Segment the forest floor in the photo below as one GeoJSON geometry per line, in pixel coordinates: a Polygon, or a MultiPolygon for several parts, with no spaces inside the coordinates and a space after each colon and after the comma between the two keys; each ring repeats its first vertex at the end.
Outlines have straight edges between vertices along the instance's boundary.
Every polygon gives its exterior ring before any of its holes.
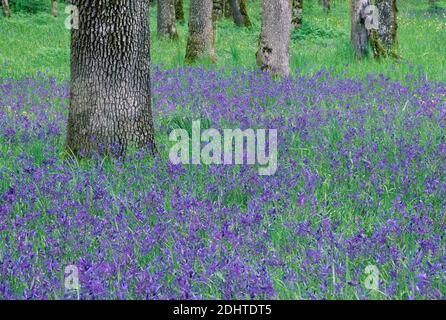
{"type": "Polygon", "coordinates": [[[431,10],[419,1],[402,1],[400,8],[400,61],[354,61],[349,44],[349,17],[346,2],[334,1],[333,12],[326,16],[316,5],[308,4],[303,29],[293,34],[292,67],[297,71],[288,79],[273,79],[255,70],[255,56],[259,27],[259,10],[251,10],[253,30],[237,29],[228,20],[219,23],[215,67],[206,62],[192,67],[183,65],[186,26],[180,26],[180,44],[156,41],[155,10],[152,11],[153,109],[159,153],[154,157],[142,151],[132,151],[125,160],[111,158],[72,160],[64,148],[69,92],[69,35],[63,26],[64,16],[54,19],[47,14],[16,15],[8,21],[0,19],[0,259],[0,299],[72,298],[64,284],[65,271],[78,270],[81,299],[139,298],[228,299],[238,298],[319,299],[446,299],[446,50],[446,27],[444,9],[431,10]],[[192,119],[200,119],[203,128],[276,128],[279,134],[277,174],[261,177],[255,165],[173,165],[169,160],[169,131],[180,127],[190,132],[192,119]]]}
{"type": "MultiPolygon", "coordinates": [[[[414,0],[404,0],[399,3],[399,27],[398,32],[401,60],[397,62],[391,60],[379,61],[368,59],[360,62],[354,61],[350,43],[350,17],[347,1],[333,1],[333,11],[326,15],[315,1],[310,1],[306,4],[304,21],[302,29],[293,33],[291,52],[291,69],[301,74],[313,74],[322,69],[332,69],[339,74],[347,71],[347,76],[364,77],[369,73],[380,74],[402,80],[406,75],[420,72],[426,74],[429,79],[444,79],[446,72],[446,62],[444,56],[446,49],[446,4],[440,1],[438,9],[431,9],[426,1],[414,0]],[[423,70],[416,70],[421,65],[423,70]]],[[[7,20],[0,16],[0,75],[14,78],[31,76],[43,71],[62,80],[69,78],[69,31],[65,29],[64,22],[67,16],[61,7],[59,18],[53,18],[47,13],[31,15],[17,15],[12,19],[7,20]]],[[[216,45],[216,69],[236,67],[255,68],[255,57],[260,29],[260,5],[257,0],[250,7],[250,13],[253,24],[252,29],[236,28],[230,20],[222,20],[218,25],[216,45]]],[[[156,10],[151,9],[152,57],[154,64],[170,68],[183,66],[187,36],[187,24],[178,24],[180,42],[158,41],[156,37],[156,10]]],[[[209,60],[199,63],[210,66],[209,60]]]]}

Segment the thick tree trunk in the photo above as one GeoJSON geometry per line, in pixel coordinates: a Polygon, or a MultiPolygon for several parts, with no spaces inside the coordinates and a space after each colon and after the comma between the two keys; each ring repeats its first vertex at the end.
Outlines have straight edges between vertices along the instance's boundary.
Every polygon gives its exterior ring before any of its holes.
{"type": "Polygon", "coordinates": [[[185,21],[184,7],[183,0],[175,0],[175,16],[177,21],[181,22],[185,21]]]}
{"type": "Polygon", "coordinates": [[[178,39],[178,34],[176,26],[175,7],[175,0],[158,0],[157,21],[157,30],[158,38],[163,39],[178,39]]]}
{"type": "Polygon", "coordinates": [[[320,4],[323,8],[325,12],[329,12],[331,9],[331,1],[329,0],[319,0],[320,4]]]}
{"type": "Polygon", "coordinates": [[[194,63],[198,58],[203,58],[209,55],[212,61],[214,61],[213,37],[212,7],[212,0],[191,0],[190,3],[189,32],[188,40],[186,50],[186,55],[185,59],[186,63],[194,63]]]}
{"type": "Polygon", "coordinates": [[[236,26],[240,27],[244,26],[244,20],[240,10],[240,5],[239,0],[229,0],[229,3],[231,7],[231,10],[233,19],[236,26]]]}
{"type": "Polygon", "coordinates": [[[374,56],[376,58],[390,56],[397,57],[397,27],[397,7],[396,0],[376,0],[375,4],[378,9],[379,19],[378,30],[373,30],[372,35],[372,42],[371,40],[374,56]]]}
{"type": "Polygon", "coordinates": [[[145,0],[131,0],[109,1],[73,0],[72,3],[79,9],[79,22],[78,29],[72,29],[71,42],[71,73],[70,106],[66,142],[67,148],[77,156],[89,155],[93,153],[123,155],[130,146],[155,148],[151,107],[150,52],[149,2],[145,0]]]}
{"type": "Polygon", "coordinates": [[[259,48],[257,52],[257,63],[262,69],[267,71],[274,75],[288,76],[290,72],[289,63],[289,48],[291,25],[291,8],[289,0],[262,0],[262,23],[259,44],[259,48]]]}
{"type": "Polygon", "coordinates": [[[9,5],[8,0],[2,0],[2,4],[3,14],[5,17],[10,17],[11,15],[11,13],[9,5]]]}
{"type": "Polygon", "coordinates": [[[296,29],[301,27],[302,26],[303,8],[303,0],[291,0],[292,12],[292,27],[296,29]]]}
{"type": "Polygon", "coordinates": [[[239,0],[240,4],[240,11],[243,17],[244,21],[244,26],[248,28],[252,26],[251,19],[250,21],[248,10],[247,4],[247,0],[239,0]]]}
{"type": "Polygon", "coordinates": [[[370,0],[350,0],[351,10],[351,40],[355,55],[359,59],[369,56],[369,42],[370,34],[365,25],[366,20],[366,15],[365,10],[370,4],[370,0]]]}
{"type": "Polygon", "coordinates": [[[57,0],[52,0],[51,3],[52,3],[51,8],[51,14],[53,17],[57,17],[58,15],[58,4],[57,0]]]}

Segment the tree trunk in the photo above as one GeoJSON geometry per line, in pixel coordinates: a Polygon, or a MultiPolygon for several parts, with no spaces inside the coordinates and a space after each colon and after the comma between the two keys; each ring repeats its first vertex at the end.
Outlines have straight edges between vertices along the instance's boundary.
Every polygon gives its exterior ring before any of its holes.
{"type": "Polygon", "coordinates": [[[3,15],[6,17],[10,17],[11,15],[11,13],[9,5],[8,0],[2,0],[3,15]]]}
{"type": "Polygon", "coordinates": [[[251,20],[250,20],[246,0],[239,0],[240,4],[240,11],[242,16],[243,16],[245,28],[246,27],[248,28],[252,26],[251,20]]]}
{"type": "Polygon", "coordinates": [[[297,29],[301,27],[302,26],[303,8],[303,0],[291,0],[292,10],[292,27],[295,29],[297,29]]]}
{"type": "Polygon", "coordinates": [[[53,0],[51,1],[52,3],[51,10],[51,14],[53,17],[57,17],[58,15],[58,4],[57,0],[53,0]]]}
{"type": "Polygon", "coordinates": [[[331,9],[331,1],[329,0],[319,0],[320,4],[323,8],[325,12],[329,12],[331,9]]]}
{"type": "Polygon", "coordinates": [[[391,56],[396,57],[398,56],[396,52],[397,50],[397,7],[396,0],[376,0],[375,4],[378,9],[379,19],[378,30],[373,30],[372,35],[372,42],[371,40],[374,56],[376,58],[391,56]]]}
{"type": "Polygon", "coordinates": [[[366,27],[365,23],[366,15],[365,10],[370,4],[370,0],[350,0],[351,10],[351,40],[355,55],[359,59],[369,56],[369,38],[370,34],[366,27]]]}
{"type": "Polygon", "coordinates": [[[238,0],[229,0],[229,2],[231,9],[233,19],[236,26],[240,27],[244,26],[244,20],[240,10],[240,5],[238,0]]]}
{"type": "Polygon", "coordinates": [[[274,75],[288,76],[290,72],[289,63],[289,48],[291,25],[291,8],[289,0],[262,0],[262,23],[259,44],[259,48],[257,52],[257,63],[262,69],[267,71],[274,75]]]}
{"type": "Polygon", "coordinates": [[[71,73],[70,104],[66,143],[68,150],[78,156],[86,156],[96,153],[102,154],[123,155],[130,146],[155,148],[153,123],[151,109],[150,51],[149,2],[144,0],[97,1],[80,0],[71,1],[79,9],[79,22],[78,29],[72,29],[71,40],[71,73]]]}
{"type": "Polygon", "coordinates": [[[188,40],[186,50],[186,55],[185,59],[186,63],[193,63],[198,59],[209,55],[212,61],[214,61],[213,37],[212,8],[212,1],[208,0],[191,0],[190,3],[189,32],[188,40]]]}
{"type": "Polygon", "coordinates": [[[181,22],[185,21],[184,8],[183,0],[175,0],[175,12],[176,20],[181,22]]]}
{"type": "Polygon", "coordinates": [[[163,39],[178,39],[178,34],[176,26],[175,9],[175,0],[158,0],[157,21],[157,30],[158,38],[163,39]]]}

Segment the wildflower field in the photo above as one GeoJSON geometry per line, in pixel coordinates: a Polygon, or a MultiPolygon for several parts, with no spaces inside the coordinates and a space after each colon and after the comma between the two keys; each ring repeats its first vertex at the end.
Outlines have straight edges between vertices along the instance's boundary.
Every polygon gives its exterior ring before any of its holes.
{"type": "MultiPolygon", "coordinates": [[[[69,100],[68,52],[68,32],[58,37],[57,45],[45,59],[33,57],[24,41],[22,55],[0,33],[0,115],[0,299],[64,299],[64,269],[71,264],[79,268],[80,299],[446,299],[446,80],[445,52],[446,26],[442,13],[425,17],[424,6],[401,4],[402,61],[385,61],[375,69],[377,61],[356,62],[343,48],[348,35],[341,33],[336,49],[327,47],[328,40],[296,34],[292,49],[296,55],[293,75],[289,78],[276,79],[247,65],[237,65],[253,52],[249,47],[234,49],[215,66],[187,66],[160,62],[163,52],[174,55],[169,43],[154,43],[153,52],[156,62],[152,74],[154,120],[158,152],[155,156],[145,151],[131,151],[125,159],[101,158],[82,160],[71,157],[64,147],[69,100]],[[273,176],[260,176],[255,165],[173,165],[168,159],[170,131],[177,128],[191,130],[191,122],[198,119],[206,128],[276,128],[278,132],[278,168],[273,176]],[[435,47],[422,57],[404,41],[413,35],[414,22],[424,20],[435,26],[427,32],[435,47]],[[379,290],[371,290],[366,286],[370,266],[379,273],[379,290]],[[297,53],[302,49],[321,51],[321,55],[311,65],[307,55],[297,53]],[[330,49],[346,53],[328,60],[330,49]],[[40,69],[39,65],[55,65],[40,69]]],[[[32,31],[12,28],[10,24],[36,23],[36,16],[22,15],[18,23],[0,20],[0,28],[23,39],[33,33],[50,34],[43,22],[32,31]]],[[[335,2],[331,19],[343,20],[345,3],[335,2]]],[[[52,17],[40,14],[38,19],[51,21],[52,17]]],[[[246,32],[236,30],[231,39],[246,32]]],[[[321,10],[312,4],[310,13],[321,10]]]]}

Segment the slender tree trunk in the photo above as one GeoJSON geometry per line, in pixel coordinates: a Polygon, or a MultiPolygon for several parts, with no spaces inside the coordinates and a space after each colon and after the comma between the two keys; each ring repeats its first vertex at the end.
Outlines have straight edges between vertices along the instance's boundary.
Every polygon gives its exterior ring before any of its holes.
{"type": "Polygon", "coordinates": [[[365,10],[370,4],[370,0],[350,0],[351,10],[351,40],[355,55],[359,59],[369,56],[369,40],[370,34],[366,27],[365,23],[366,15],[365,10]]]}
{"type": "Polygon", "coordinates": [[[240,11],[243,17],[244,21],[244,26],[248,28],[252,26],[251,19],[250,21],[248,10],[247,4],[247,0],[239,0],[240,4],[240,11]]]}
{"type": "Polygon", "coordinates": [[[303,0],[291,0],[292,12],[292,27],[296,29],[301,27],[302,26],[303,8],[303,0]]]}
{"type": "Polygon", "coordinates": [[[184,8],[183,0],[175,0],[175,12],[176,20],[180,22],[181,22],[185,21],[184,8]]]}
{"type": "Polygon", "coordinates": [[[379,19],[378,30],[373,30],[372,35],[372,42],[371,40],[374,56],[376,58],[385,57],[387,56],[398,57],[397,50],[398,39],[397,38],[397,31],[398,27],[397,22],[397,7],[396,0],[376,0],[375,4],[378,9],[379,19]]]}
{"type": "Polygon", "coordinates": [[[186,50],[186,55],[185,59],[186,63],[194,63],[198,58],[202,58],[209,55],[212,61],[214,61],[213,36],[212,2],[212,0],[191,0],[190,3],[189,32],[188,40],[186,50]]]}
{"type": "Polygon", "coordinates": [[[153,123],[151,109],[150,51],[149,2],[145,0],[98,1],[84,0],[73,0],[72,4],[79,9],[79,22],[78,29],[72,29],[71,40],[71,75],[70,104],[66,145],[70,151],[79,156],[89,155],[93,153],[123,155],[130,146],[155,148],[153,123]]]}
{"type": "Polygon", "coordinates": [[[57,0],[52,0],[51,3],[52,3],[51,10],[51,14],[53,17],[57,17],[58,15],[58,4],[57,0]]]}
{"type": "Polygon", "coordinates": [[[175,9],[175,0],[158,0],[157,21],[157,30],[158,38],[163,39],[178,39],[178,34],[176,26],[175,9]]]}
{"type": "Polygon", "coordinates": [[[239,27],[244,26],[244,20],[240,10],[240,5],[238,0],[229,0],[229,3],[231,7],[232,16],[234,21],[235,25],[239,27]]]}
{"type": "Polygon", "coordinates": [[[257,52],[257,63],[262,69],[267,71],[274,75],[288,76],[290,72],[289,63],[289,48],[291,25],[291,8],[289,0],[262,0],[262,23],[259,44],[259,48],[257,52]]]}
{"type": "Polygon", "coordinates": [[[10,17],[11,15],[11,13],[9,5],[8,0],[2,0],[3,15],[6,17],[10,17]]]}
{"type": "Polygon", "coordinates": [[[331,1],[329,0],[319,0],[320,4],[323,8],[325,12],[329,12],[331,9],[331,1]]]}

